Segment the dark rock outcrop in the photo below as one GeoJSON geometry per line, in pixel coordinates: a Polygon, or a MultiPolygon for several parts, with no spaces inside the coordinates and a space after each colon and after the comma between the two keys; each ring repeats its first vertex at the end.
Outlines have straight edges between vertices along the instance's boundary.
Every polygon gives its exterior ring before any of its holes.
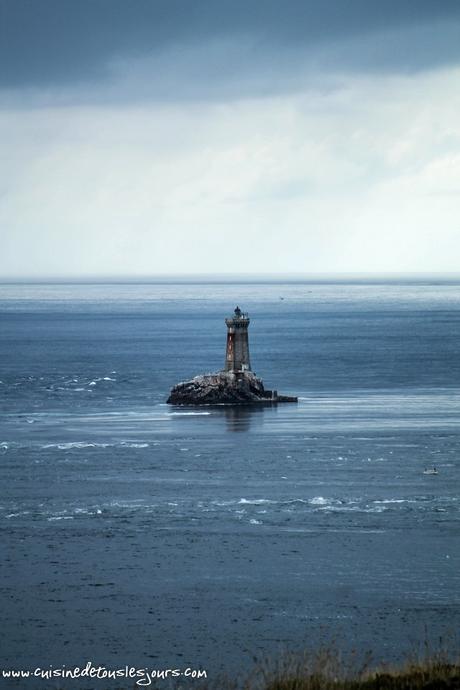
{"type": "Polygon", "coordinates": [[[247,404],[281,402],[294,402],[298,399],[285,396],[279,396],[271,391],[265,390],[262,380],[249,371],[244,372],[221,372],[198,376],[189,381],[180,383],[173,387],[166,403],[180,405],[247,404]]]}
{"type": "Polygon", "coordinates": [[[224,370],[220,372],[198,376],[189,381],[180,383],[173,387],[166,403],[177,405],[217,405],[272,404],[280,402],[298,402],[296,397],[278,395],[276,391],[265,390],[262,380],[251,371],[249,354],[248,335],[249,317],[237,305],[233,315],[225,320],[227,327],[227,344],[224,370]]]}

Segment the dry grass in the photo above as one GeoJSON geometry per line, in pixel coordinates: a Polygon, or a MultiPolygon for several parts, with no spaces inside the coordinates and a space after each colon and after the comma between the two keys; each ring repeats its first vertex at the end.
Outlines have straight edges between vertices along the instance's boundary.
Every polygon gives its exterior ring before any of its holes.
{"type": "Polygon", "coordinates": [[[428,649],[421,655],[414,656],[398,666],[374,665],[370,653],[358,662],[356,655],[351,655],[345,660],[335,648],[312,654],[307,652],[301,655],[286,655],[275,664],[268,660],[259,663],[249,678],[240,682],[222,678],[200,686],[200,690],[460,690],[460,659],[454,660],[444,652],[428,653],[428,649]]]}
{"type": "Polygon", "coordinates": [[[305,669],[293,674],[279,675],[268,680],[263,686],[264,690],[443,690],[460,690],[460,664],[454,664],[433,662],[422,664],[407,664],[403,667],[390,669],[379,668],[359,674],[347,675],[331,672],[332,669],[326,670],[311,671],[305,669]]]}

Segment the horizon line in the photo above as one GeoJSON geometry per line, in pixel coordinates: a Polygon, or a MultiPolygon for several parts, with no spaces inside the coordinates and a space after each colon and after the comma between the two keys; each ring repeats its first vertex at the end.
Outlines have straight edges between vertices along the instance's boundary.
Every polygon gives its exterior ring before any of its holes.
{"type": "Polygon", "coordinates": [[[460,280],[460,272],[448,271],[340,271],[333,272],[316,271],[302,273],[298,272],[259,272],[250,273],[246,272],[196,273],[161,273],[146,275],[127,275],[123,276],[115,275],[93,274],[82,276],[51,275],[47,276],[22,276],[0,277],[0,285],[28,285],[65,284],[70,285],[87,284],[151,284],[181,282],[187,283],[268,282],[293,282],[297,283],[308,282],[348,281],[403,280],[434,280],[455,281],[460,280]]]}

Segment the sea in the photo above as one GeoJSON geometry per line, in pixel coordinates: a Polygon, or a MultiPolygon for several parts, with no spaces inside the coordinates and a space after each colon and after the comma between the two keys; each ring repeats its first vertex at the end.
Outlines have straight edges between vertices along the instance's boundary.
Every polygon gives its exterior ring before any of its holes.
{"type": "MultiPolygon", "coordinates": [[[[4,284],[0,286],[0,521],[1,540],[0,595],[1,624],[0,671],[84,667],[206,670],[207,679],[249,673],[255,664],[290,653],[334,647],[346,653],[370,651],[374,659],[390,663],[427,650],[457,651],[460,616],[460,280],[407,277],[388,279],[163,279],[146,283],[78,284],[4,284]],[[298,403],[251,407],[176,407],[165,404],[170,388],[180,381],[224,367],[226,320],[237,305],[250,315],[249,336],[252,368],[269,389],[298,397],[298,403]]],[[[2,680],[5,688],[83,688],[85,681],[2,680]]],[[[91,690],[113,686],[101,680],[88,683],[91,690]]],[[[195,685],[181,676],[181,688],[195,685]]],[[[119,680],[117,687],[137,687],[119,680]]]]}

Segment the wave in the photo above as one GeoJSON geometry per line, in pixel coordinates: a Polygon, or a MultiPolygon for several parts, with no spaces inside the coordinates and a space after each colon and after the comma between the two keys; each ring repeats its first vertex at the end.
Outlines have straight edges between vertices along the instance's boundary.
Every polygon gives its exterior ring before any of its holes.
{"type": "MultiPolygon", "coordinates": [[[[311,498],[255,498],[251,499],[247,498],[234,499],[225,501],[213,500],[209,504],[199,503],[198,507],[206,510],[220,508],[227,509],[227,512],[244,512],[252,508],[265,507],[264,513],[275,513],[279,511],[292,513],[304,510],[312,510],[316,512],[379,513],[390,510],[437,510],[439,505],[444,503],[447,499],[439,496],[435,499],[423,496],[403,498],[372,499],[368,497],[355,497],[345,498],[316,496],[311,498]],[[241,506],[244,511],[237,511],[241,506]]],[[[450,505],[453,499],[448,499],[450,505]]]]}
{"type": "Polygon", "coordinates": [[[67,442],[65,443],[51,443],[42,445],[41,448],[44,449],[56,448],[60,450],[80,449],[93,448],[106,448],[114,445],[109,443],[91,442],[67,442]]]}
{"type": "Polygon", "coordinates": [[[192,411],[188,411],[186,412],[171,412],[166,415],[169,416],[207,416],[211,415],[211,412],[207,411],[202,411],[198,412],[192,411]]]}
{"type": "MultiPolygon", "coordinates": [[[[152,527],[163,529],[165,525],[171,526],[171,520],[184,522],[199,521],[203,524],[208,521],[237,521],[252,525],[265,524],[269,526],[285,527],[289,522],[291,530],[306,529],[305,521],[307,516],[316,515],[315,522],[308,522],[308,531],[321,529],[332,530],[337,527],[337,523],[331,521],[333,515],[349,516],[353,523],[347,522],[348,526],[359,530],[380,527],[374,523],[372,525],[356,523],[357,516],[366,514],[377,516],[396,509],[404,514],[407,509],[397,504],[393,507],[390,505],[349,502],[334,500],[318,505],[309,500],[290,499],[277,501],[268,499],[217,501],[162,500],[156,503],[145,499],[135,499],[126,501],[115,501],[99,504],[64,506],[27,505],[27,510],[22,510],[14,502],[0,506],[0,515],[3,520],[14,521],[45,521],[114,519],[135,520],[148,518],[152,527]]],[[[429,506],[421,504],[414,509],[424,512],[436,513],[441,521],[452,508],[456,514],[455,506],[437,503],[429,506]]]]}
{"type": "Polygon", "coordinates": [[[135,441],[100,442],[86,441],[71,441],[73,442],[49,443],[41,445],[40,448],[44,450],[49,449],[68,450],[77,449],[100,448],[118,447],[125,448],[146,448],[150,446],[149,442],[135,441]]]}
{"type": "Polygon", "coordinates": [[[328,500],[321,496],[319,496],[312,498],[310,501],[311,505],[315,505],[322,506],[328,504],[329,502],[328,500]]]}
{"type": "MultiPolygon", "coordinates": [[[[122,441],[119,445],[123,447],[132,448],[144,448],[149,447],[150,444],[146,442],[123,441],[122,441]]],[[[112,445],[116,445],[118,444],[114,444],[112,445]]]]}

